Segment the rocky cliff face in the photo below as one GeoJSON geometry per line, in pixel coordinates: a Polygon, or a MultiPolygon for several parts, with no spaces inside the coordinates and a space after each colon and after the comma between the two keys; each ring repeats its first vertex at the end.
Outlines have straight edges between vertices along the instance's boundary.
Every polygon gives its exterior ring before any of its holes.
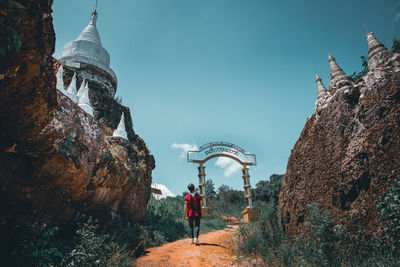
{"type": "Polygon", "coordinates": [[[387,186],[400,178],[400,55],[391,51],[387,51],[380,43],[369,38],[369,72],[361,79],[354,83],[344,76],[336,73],[345,74],[331,64],[331,76],[332,80],[327,95],[316,103],[316,113],[309,117],[301,134],[292,151],[288,161],[287,170],[280,195],[280,206],[282,217],[282,222],[286,230],[291,233],[300,233],[304,231],[304,221],[307,215],[307,204],[318,203],[321,208],[329,210],[332,216],[338,219],[351,215],[357,215],[369,231],[376,230],[378,217],[376,211],[375,202],[385,191],[387,186]]]}
{"type": "Polygon", "coordinates": [[[122,106],[113,99],[97,101],[95,105],[114,106],[113,112],[109,114],[113,119],[90,116],[67,97],[56,90],[56,70],[53,58],[55,39],[51,14],[51,1],[41,1],[20,1],[27,9],[19,24],[13,26],[22,39],[22,47],[20,52],[0,58],[0,96],[1,100],[0,109],[1,136],[0,147],[0,220],[0,224],[14,223],[33,226],[55,223],[67,223],[78,218],[83,214],[96,216],[100,220],[110,222],[114,220],[121,222],[134,221],[143,221],[146,217],[147,204],[150,197],[151,173],[155,166],[154,159],[141,138],[134,134],[128,108],[122,106]],[[112,137],[112,127],[116,127],[122,110],[125,110],[129,141],[116,137],[112,137]]]}

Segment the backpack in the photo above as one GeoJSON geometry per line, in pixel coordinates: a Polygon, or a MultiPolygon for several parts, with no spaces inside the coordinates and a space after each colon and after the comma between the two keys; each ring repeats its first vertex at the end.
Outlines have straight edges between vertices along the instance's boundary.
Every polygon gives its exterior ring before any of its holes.
{"type": "MultiPolygon", "coordinates": [[[[199,216],[203,215],[201,213],[201,208],[200,197],[197,196],[199,196],[197,192],[195,194],[193,197],[190,193],[189,196],[190,194],[190,210],[191,208],[194,213],[196,212],[200,215],[199,216]],[[194,209],[195,205],[194,207],[194,197],[195,196],[197,195],[196,199],[197,201],[196,209],[194,209]]],[[[187,211],[189,214],[189,207],[187,211]]]]}

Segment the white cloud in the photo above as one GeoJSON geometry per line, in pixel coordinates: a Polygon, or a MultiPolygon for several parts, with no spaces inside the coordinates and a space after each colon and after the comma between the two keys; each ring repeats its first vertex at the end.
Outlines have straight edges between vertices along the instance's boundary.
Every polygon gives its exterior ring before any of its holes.
{"type": "Polygon", "coordinates": [[[227,177],[228,177],[242,168],[242,166],[237,162],[229,158],[223,157],[219,157],[215,163],[215,165],[220,167],[224,169],[224,176],[227,177]]]}
{"type": "Polygon", "coordinates": [[[196,144],[190,145],[192,144],[180,144],[174,143],[170,146],[173,148],[179,149],[182,150],[181,154],[178,156],[181,158],[185,158],[186,156],[187,151],[199,150],[196,144]]]}

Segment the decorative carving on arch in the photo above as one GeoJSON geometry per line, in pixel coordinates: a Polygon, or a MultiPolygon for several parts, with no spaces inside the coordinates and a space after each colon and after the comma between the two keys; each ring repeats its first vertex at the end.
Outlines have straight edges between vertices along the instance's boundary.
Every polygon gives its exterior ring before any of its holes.
{"type": "Polygon", "coordinates": [[[211,142],[201,146],[198,151],[187,151],[187,158],[188,162],[204,164],[207,161],[213,158],[218,157],[227,157],[232,159],[244,166],[249,166],[256,165],[256,158],[255,154],[247,153],[241,148],[233,144],[226,142],[211,142]]]}

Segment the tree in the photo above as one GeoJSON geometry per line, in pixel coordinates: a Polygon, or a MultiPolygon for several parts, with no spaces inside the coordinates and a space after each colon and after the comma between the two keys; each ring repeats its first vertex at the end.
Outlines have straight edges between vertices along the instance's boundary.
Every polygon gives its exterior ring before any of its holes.
{"type": "Polygon", "coordinates": [[[207,179],[205,183],[206,187],[205,188],[205,193],[207,197],[207,198],[211,199],[215,199],[217,198],[217,194],[215,190],[215,187],[212,180],[211,179],[207,179]]]}
{"type": "Polygon", "coordinates": [[[279,195],[282,185],[284,174],[281,175],[277,174],[272,174],[269,179],[269,181],[260,181],[256,184],[256,188],[254,190],[254,196],[255,200],[260,201],[266,202],[273,201],[277,204],[279,200],[279,195]]]}
{"type": "Polygon", "coordinates": [[[218,195],[219,195],[223,192],[225,192],[233,189],[227,185],[221,185],[218,189],[218,195]]]}

